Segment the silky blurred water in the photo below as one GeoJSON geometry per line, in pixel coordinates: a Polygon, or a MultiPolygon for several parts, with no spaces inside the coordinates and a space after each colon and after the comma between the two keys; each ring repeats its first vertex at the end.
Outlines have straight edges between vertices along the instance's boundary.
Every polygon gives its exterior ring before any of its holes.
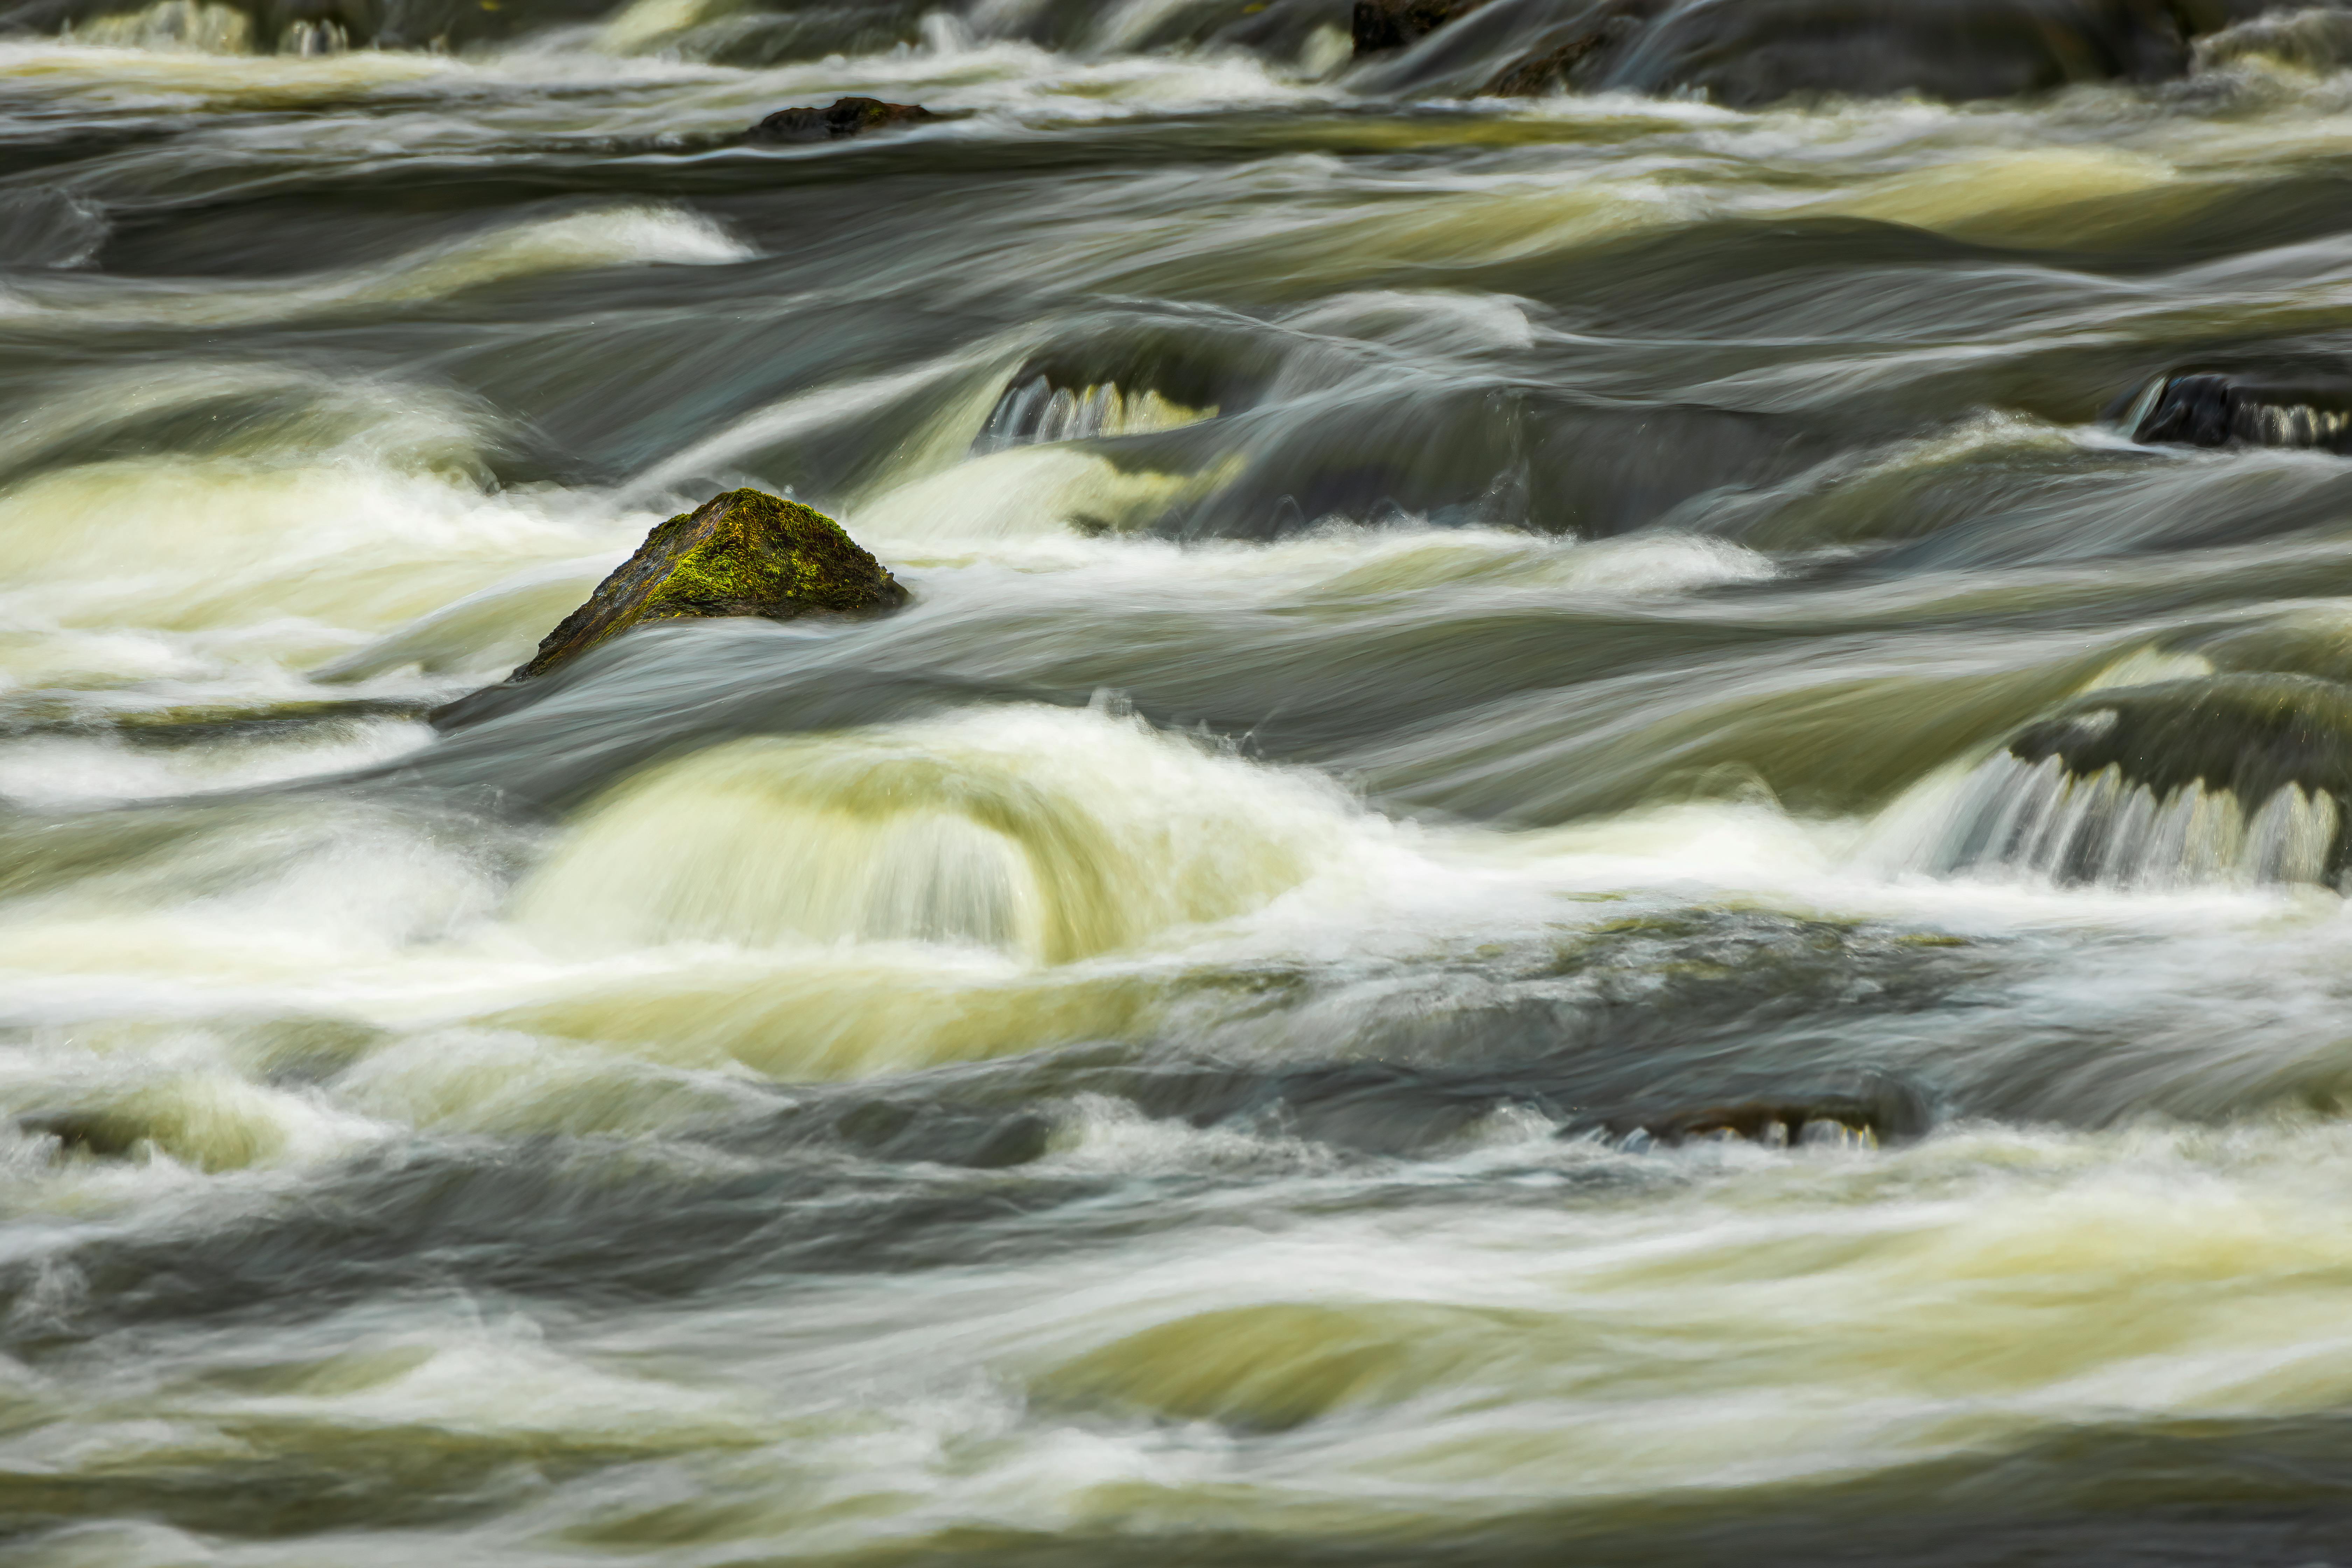
{"type": "Polygon", "coordinates": [[[2352,1552],[2352,948],[2326,794],[2261,803],[2079,780],[2000,749],[2024,724],[2163,682],[2352,676],[2352,466],[2325,450],[2142,446],[2121,411],[2155,376],[2352,353],[2352,47],[2332,14],[2267,19],[2204,40],[2185,79],[1955,106],[1901,97],[1735,110],[1689,97],[1455,98],[1350,61],[1345,4],[499,4],[387,11],[382,37],[193,0],[136,9],[20,8],[0,78],[0,1554],[47,1566],[692,1563],[2318,1563],[2352,1552]],[[656,521],[738,483],[790,493],[838,517],[915,595],[889,618],[648,628],[436,731],[427,711],[499,679],[656,521]],[[733,140],[766,112],[855,93],[942,114],[888,136],[768,148],[733,140]],[[1829,1137],[1670,1138],[1699,1110],[1817,1106],[1829,1137]]]}

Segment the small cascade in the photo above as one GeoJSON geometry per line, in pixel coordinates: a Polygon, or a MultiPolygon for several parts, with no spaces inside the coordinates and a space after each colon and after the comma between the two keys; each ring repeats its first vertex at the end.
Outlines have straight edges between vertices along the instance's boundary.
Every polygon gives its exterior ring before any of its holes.
{"type": "Polygon", "coordinates": [[[69,26],[64,32],[65,40],[108,47],[233,55],[251,52],[253,42],[253,21],[247,12],[230,5],[197,0],[161,0],[139,11],[101,16],[69,26]]]}
{"type": "Polygon", "coordinates": [[[1137,434],[1176,428],[1216,416],[1216,406],[1195,408],[1178,404],[1150,389],[1129,391],[1114,383],[1097,383],[1076,389],[1055,385],[1042,374],[1007,387],[973,447],[982,454],[1028,445],[1137,434]]]}
{"type": "Polygon", "coordinates": [[[1972,774],[1950,819],[1951,830],[1932,847],[1927,868],[1943,873],[2004,867],[2061,882],[2132,888],[2270,882],[2329,883],[2342,811],[2335,794],[2284,784],[2249,814],[2234,791],[2194,782],[2160,794],[2147,784],[2130,783],[2114,764],[2087,776],[2074,774],[2057,755],[2031,764],[2003,751],[1972,774]]]}
{"type": "Polygon", "coordinates": [[[1939,874],[2004,868],[2066,884],[2094,884],[2125,889],[2270,883],[2339,885],[2345,871],[2344,816],[2352,779],[2352,689],[2304,676],[2221,676],[2088,694],[2020,732],[1969,776],[1919,847],[1915,864],[1939,874]]]}
{"type": "Polygon", "coordinates": [[[686,941],[764,946],[791,942],[923,942],[989,948],[1041,963],[1061,963],[1132,946],[1177,926],[1222,921],[1259,909],[1345,854],[1360,820],[1340,793],[1316,781],[1259,767],[1108,712],[1007,709],[866,731],[736,741],[688,756],[621,786],[589,813],[519,891],[524,923],[567,941],[626,946],[686,941]]]}
{"type": "Polygon", "coordinates": [[[286,27],[279,39],[278,51],[280,55],[302,58],[321,57],[347,52],[351,47],[349,33],[340,22],[331,19],[310,20],[295,20],[286,27]]]}

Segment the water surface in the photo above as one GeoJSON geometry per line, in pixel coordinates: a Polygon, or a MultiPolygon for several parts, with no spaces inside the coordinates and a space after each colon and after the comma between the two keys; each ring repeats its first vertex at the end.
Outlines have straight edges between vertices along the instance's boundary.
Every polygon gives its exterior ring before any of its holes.
{"type": "Polygon", "coordinates": [[[2319,1562],[2352,1537],[2352,921],[2326,877],[2200,838],[2122,877],[1981,826],[2026,798],[2002,739],[2084,692],[2245,673],[2352,676],[2352,467],[2326,451],[2139,446],[2116,410],[2155,375],[2352,350],[2352,91],[2320,19],[2209,39],[2187,80],[1958,107],[1897,99],[1737,110],[1668,99],[1426,100],[1367,85],[1336,4],[917,6],[486,4],[388,47],[174,0],[141,12],[33,17],[0,53],[0,1528],[26,1563],[66,1565],[1886,1562],[2319,1562]],[[438,735],[421,714],[499,679],[657,521],[745,482],[837,515],[916,595],[887,620],[648,629],[438,735]],[[911,132],[812,147],[733,144],[761,114],[856,92],[953,112],[911,132]],[[1653,1137],[1702,1107],[1823,1106],[1822,1136],[1653,1137]]]}

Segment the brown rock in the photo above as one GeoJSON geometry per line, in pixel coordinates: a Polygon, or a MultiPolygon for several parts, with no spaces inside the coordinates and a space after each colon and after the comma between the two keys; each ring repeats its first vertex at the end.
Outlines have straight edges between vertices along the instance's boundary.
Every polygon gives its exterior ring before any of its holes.
{"type": "Polygon", "coordinates": [[[931,121],[940,117],[920,106],[887,103],[866,96],[841,98],[825,108],[803,107],[788,108],[768,115],[746,134],[746,141],[756,143],[803,142],[842,139],[882,129],[931,121]]]}
{"type": "Polygon", "coordinates": [[[753,616],[782,621],[814,613],[861,616],[895,608],[908,599],[905,588],[832,520],[808,507],[748,488],[718,495],[693,512],[675,517],[655,528],[639,549],[543,639],[535,656],[512,674],[517,681],[541,676],[639,624],[685,618],[753,616]]]}

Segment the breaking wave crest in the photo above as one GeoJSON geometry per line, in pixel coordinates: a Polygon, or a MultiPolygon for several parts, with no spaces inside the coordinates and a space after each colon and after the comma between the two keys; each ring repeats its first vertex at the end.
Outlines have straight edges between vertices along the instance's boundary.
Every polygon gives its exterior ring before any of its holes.
{"type": "Polygon", "coordinates": [[[1035,963],[1058,963],[1130,946],[1170,928],[1246,914],[1296,886],[1366,826],[1338,790],[1310,776],[1263,769],[1108,713],[1018,709],[840,736],[740,742],[700,753],[625,786],[586,816],[519,896],[525,923],[567,940],[608,942],[913,941],[978,944],[1035,963]]]}

